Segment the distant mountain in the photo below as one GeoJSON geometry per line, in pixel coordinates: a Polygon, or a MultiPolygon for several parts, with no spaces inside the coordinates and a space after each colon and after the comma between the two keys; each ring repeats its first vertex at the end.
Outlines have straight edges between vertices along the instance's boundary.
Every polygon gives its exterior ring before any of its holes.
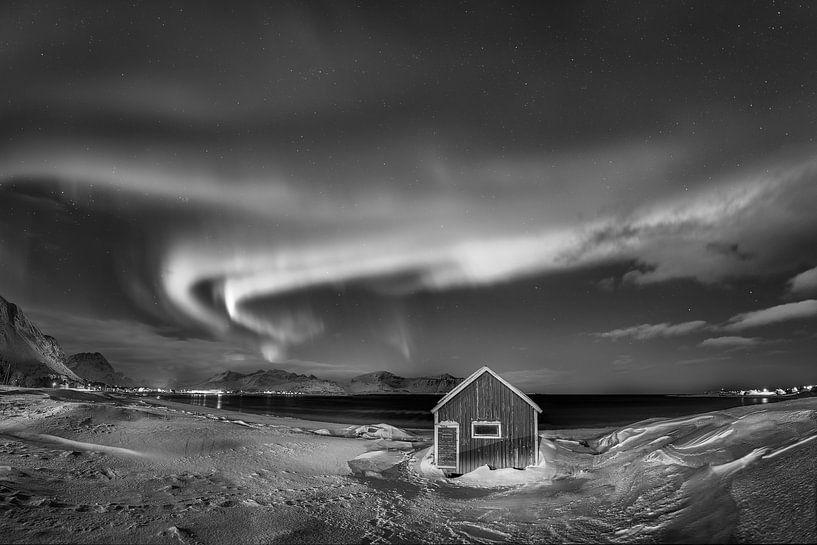
{"type": "Polygon", "coordinates": [[[66,359],[66,363],[67,367],[86,380],[93,382],[100,382],[112,386],[134,386],[135,382],[121,373],[116,371],[102,354],[98,352],[92,353],[80,353],[72,355],[66,359]]]}
{"type": "Polygon", "coordinates": [[[65,365],[66,357],[61,347],[54,338],[44,334],[38,327],[25,316],[18,306],[0,297],[0,361],[0,380],[4,379],[7,365],[11,364],[11,377],[14,382],[26,386],[50,386],[53,378],[65,378],[78,381],[83,380],[65,365]]]}
{"type": "Polygon", "coordinates": [[[346,386],[346,390],[350,393],[446,393],[462,382],[463,378],[455,377],[449,374],[434,376],[411,378],[402,377],[387,371],[379,371],[354,377],[346,386]]]}
{"type": "Polygon", "coordinates": [[[304,375],[276,369],[260,370],[252,373],[246,374],[233,371],[224,371],[213,376],[202,382],[190,385],[189,388],[198,389],[210,389],[256,391],[272,390],[316,394],[341,394],[346,392],[340,385],[333,381],[320,379],[312,375],[304,375]]]}
{"type": "Polygon", "coordinates": [[[336,394],[349,393],[353,394],[376,393],[447,393],[464,379],[447,374],[427,377],[405,378],[386,371],[374,372],[358,376],[343,384],[319,378],[314,375],[304,375],[277,369],[269,369],[246,374],[229,370],[221,372],[201,382],[189,385],[190,389],[259,391],[272,390],[319,394],[336,394]]]}

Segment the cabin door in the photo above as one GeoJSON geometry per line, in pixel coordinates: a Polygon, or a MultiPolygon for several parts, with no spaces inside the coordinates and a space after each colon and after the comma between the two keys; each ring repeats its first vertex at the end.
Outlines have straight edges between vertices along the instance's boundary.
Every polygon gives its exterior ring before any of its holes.
{"type": "Polygon", "coordinates": [[[435,463],[438,468],[453,470],[454,473],[459,473],[459,424],[455,422],[440,422],[435,427],[435,463]]]}

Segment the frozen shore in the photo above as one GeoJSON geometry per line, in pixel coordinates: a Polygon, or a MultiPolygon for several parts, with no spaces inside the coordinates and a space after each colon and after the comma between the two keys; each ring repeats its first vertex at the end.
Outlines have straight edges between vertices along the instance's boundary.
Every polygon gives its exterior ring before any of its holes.
{"type": "Polygon", "coordinates": [[[815,487],[817,470],[817,399],[812,398],[673,419],[653,419],[621,428],[547,431],[542,434],[540,467],[508,474],[486,471],[455,480],[440,479],[422,469],[429,437],[403,436],[386,428],[354,431],[344,425],[216,410],[160,400],[65,390],[0,390],[0,534],[7,543],[272,543],[313,542],[380,543],[403,542],[731,542],[817,542],[815,487]]]}

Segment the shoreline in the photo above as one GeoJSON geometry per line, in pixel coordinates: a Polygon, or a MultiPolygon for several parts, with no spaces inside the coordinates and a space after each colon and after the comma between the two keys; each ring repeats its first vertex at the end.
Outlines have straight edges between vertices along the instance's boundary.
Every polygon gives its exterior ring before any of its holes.
{"type": "MultiPolygon", "coordinates": [[[[240,412],[236,410],[212,408],[164,399],[148,398],[137,397],[136,399],[150,405],[166,407],[176,411],[204,415],[210,414],[233,420],[240,420],[253,423],[265,423],[298,428],[331,429],[337,429],[362,426],[366,424],[354,424],[324,420],[312,420],[304,418],[247,412],[240,412]],[[241,418],[235,418],[235,415],[241,415],[241,418]]],[[[433,428],[402,427],[401,429],[419,434],[426,434],[433,433],[433,428]]],[[[380,422],[369,422],[368,424],[375,424],[380,422]]]]}
{"type": "Polygon", "coordinates": [[[338,427],[331,423],[213,410],[135,396],[82,391],[14,388],[0,390],[0,533],[6,542],[155,543],[165,545],[249,542],[279,543],[375,540],[376,530],[368,524],[369,514],[377,511],[376,497],[366,484],[353,476],[348,462],[373,448],[376,441],[358,438],[329,436],[312,433],[317,427],[338,427]],[[362,509],[349,511],[353,502],[362,509]]]}
{"type": "MultiPolygon", "coordinates": [[[[257,414],[269,414],[278,418],[292,418],[339,426],[365,425],[375,422],[383,422],[420,433],[433,433],[433,418],[423,410],[425,399],[429,409],[436,395],[422,394],[388,394],[375,396],[381,401],[371,405],[366,402],[371,394],[343,396],[347,400],[360,399],[362,404],[359,408],[353,403],[347,407],[345,401],[337,412],[325,410],[331,405],[333,397],[305,397],[301,401],[285,402],[280,406],[274,401],[266,403],[253,401],[239,402],[242,397],[260,401],[269,396],[226,394],[219,396],[195,394],[165,394],[157,396],[163,401],[178,403],[199,411],[224,410],[242,415],[257,414]],[[416,403],[400,405],[405,396],[415,398],[416,403]],[[216,399],[224,399],[224,409],[216,409],[216,399]],[[209,405],[188,402],[209,398],[209,405]],[[389,407],[389,398],[395,399],[395,407],[389,407]],[[311,405],[310,399],[315,399],[317,404],[311,405]],[[330,418],[334,414],[338,419],[330,418]]],[[[598,410],[599,417],[593,416],[595,394],[588,394],[586,402],[582,400],[583,394],[570,394],[561,406],[559,394],[543,402],[545,412],[539,417],[539,433],[558,430],[592,428],[597,429],[626,426],[638,421],[653,418],[667,418],[738,407],[809,398],[814,396],[791,397],[766,400],[736,397],[664,394],[603,394],[601,404],[609,403],[598,410]],[[614,402],[604,402],[611,397],[617,398],[614,402]],[[640,399],[648,400],[642,406],[640,399]],[[680,405],[671,400],[683,401],[680,405]]],[[[144,394],[130,394],[149,401],[158,397],[144,394]]]]}
{"type": "Polygon", "coordinates": [[[488,470],[486,466],[458,479],[445,479],[426,470],[431,447],[390,437],[335,435],[349,426],[330,422],[236,412],[141,396],[67,390],[0,388],[0,536],[13,543],[146,543],[182,545],[258,542],[268,543],[501,542],[813,542],[817,541],[817,513],[813,477],[817,472],[817,399],[806,398],[771,404],[744,406],[674,418],[656,418],[615,426],[539,430],[541,463],[523,470],[488,470]],[[661,509],[646,509],[644,501],[661,509]]]}
{"type": "MultiPolygon", "coordinates": [[[[162,399],[146,399],[138,398],[150,405],[164,407],[183,413],[197,414],[203,416],[211,415],[232,421],[239,420],[249,423],[257,423],[272,424],[304,429],[338,429],[355,428],[366,424],[349,424],[340,422],[324,421],[282,416],[240,412],[228,409],[211,409],[207,407],[162,399]],[[241,414],[241,418],[234,417],[241,414]]],[[[602,434],[607,433],[624,425],[634,424],[634,422],[626,422],[620,425],[577,427],[539,428],[539,435],[574,435],[584,439],[595,434],[602,434]]],[[[428,428],[408,427],[400,428],[417,435],[431,437],[434,431],[433,426],[428,428]]]]}

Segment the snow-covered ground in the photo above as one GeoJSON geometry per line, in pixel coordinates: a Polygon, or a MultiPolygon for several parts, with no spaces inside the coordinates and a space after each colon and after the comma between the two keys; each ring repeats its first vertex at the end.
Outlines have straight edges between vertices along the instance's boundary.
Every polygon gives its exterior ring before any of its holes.
{"type": "Polygon", "coordinates": [[[618,429],[549,431],[541,434],[542,463],[525,471],[480,469],[457,479],[447,479],[434,469],[427,437],[384,425],[353,426],[233,413],[156,400],[145,402],[106,394],[63,391],[16,391],[0,389],[0,534],[4,542],[272,543],[317,542],[383,543],[406,542],[701,542],[817,542],[815,483],[817,470],[817,399],[812,398],[673,419],[653,419],[618,429]]]}

